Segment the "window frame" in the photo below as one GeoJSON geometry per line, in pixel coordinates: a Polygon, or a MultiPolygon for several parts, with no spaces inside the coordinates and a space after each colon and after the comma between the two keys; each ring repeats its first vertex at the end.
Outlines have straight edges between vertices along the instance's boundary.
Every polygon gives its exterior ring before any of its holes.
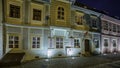
{"type": "Polygon", "coordinates": [[[11,18],[17,18],[17,19],[20,19],[21,18],[21,6],[18,5],[15,5],[15,4],[9,4],[9,17],[11,17],[11,18]],[[13,15],[14,13],[11,14],[11,12],[15,12],[15,15],[13,15]],[[11,6],[13,6],[12,10],[11,10],[11,6]],[[16,9],[16,10],[13,11],[13,9],[16,9]],[[19,9],[19,12],[18,12],[18,9],[19,9]],[[16,17],[17,15],[18,17],[16,17]],[[16,14],[16,13],[18,13],[16,14]],[[17,9],[16,9],[17,8],[17,9]],[[11,16],[12,15],[12,16],[11,16]]]}
{"type": "MultiPolygon", "coordinates": [[[[31,37],[31,49],[34,50],[41,49],[42,47],[42,39],[40,35],[32,34],[31,37]],[[33,37],[39,38],[38,37],[41,39],[39,41],[39,48],[37,48],[37,46],[38,44],[35,44],[36,47],[34,49],[33,46],[33,37]]],[[[38,41],[38,40],[34,42],[37,43],[38,41]]]]}
{"type": "Polygon", "coordinates": [[[104,40],[103,46],[104,44],[104,48],[105,47],[109,47],[109,43],[108,45],[109,41],[106,37],[104,40]],[[107,40],[107,46],[105,44],[105,40],[107,40]]]}
{"type": "Polygon", "coordinates": [[[33,10],[33,17],[32,17],[32,20],[34,20],[34,21],[42,21],[42,10],[41,9],[33,8],[32,10],[33,10]],[[35,15],[35,18],[37,16],[37,18],[34,19],[34,15],[35,15]],[[40,14],[40,18],[39,15],[36,14],[40,14]],[[35,13],[34,11],[36,11],[35,13]],[[40,12],[38,13],[38,12],[40,12]],[[38,18],[39,17],[39,18],[38,18]]]}
{"type": "Polygon", "coordinates": [[[7,48],[10,49],[14,48],[15,49],[19,49],[21,48],[21,38],[20,37],[22,37],[18,34],[14,34],[10,33],[8,34],[7,35],[7,48]],[[13,42],[12,45],[14,47],[10,48],[9,46],[10,40],[10,35],[11,36],[14,38],[12,39],[11,40],[13,42]],[[17,39],[18,43],[18,44],[15,43],[15,37],[18,37],[18,41],[17,39]],[[18,47],[16,48],[15,47],[15,45],[18,45],[18,47]]]}
{"type": "Polygon", "coordinates": [[[62,37],[55,37],[55,45],[56,49],[59,49],[63,49],[64,47],[64,38],[62,37]],[[57,39],[58,38],[62,39],[62,41],[59,40],[58,42],[57,39]],[[62,42],[62,48],[60,47],[61,45],[62,42]],[[57,47],[57,42],[58,44],[58,48],[57,47]]]}
{"type": "Polygon", "coordinates": [[[102,20],[103,28],[103,30],[107,30],[108,32],[109,29],[109,27],[108,29],[109,25],[108,21],[102,20]]]}
{"type": "Polygon", "coordinates": [[[84,16],[79,14],[76,14],[75,19],[75,23],[78,25],[83,25],[84,21],[84,16]]]}
{"type": "Polygon", "coordinates": [[[74,48],[81,48],[81,45],[80,38],[74,38],[74,48]],[[76,45],[77,43],[77,47],[76,45]],[[79,43],[79,47],[78,45],[79,43]],[[78,41],[75,41],[76,40],[78,41]]]}
{"type": "Polygon", "coordinates": [[[64,22],[65,18],[65,8],[62,6],[58,6],[57,9],[57,20],[63,20],[64,22]]]}

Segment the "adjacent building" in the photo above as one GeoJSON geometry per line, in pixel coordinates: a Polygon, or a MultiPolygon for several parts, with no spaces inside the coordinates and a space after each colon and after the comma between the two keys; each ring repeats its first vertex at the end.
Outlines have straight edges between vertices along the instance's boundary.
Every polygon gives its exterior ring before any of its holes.
{"type": "Polygon", "coordinates": [[[102,32],[101,35],[101,53],[115,53],[119,52],[120,46],[120,20],[114,18],[107,15],[104,15],[104,13],[101,17],[101,26],[102,24],[101,29],[102,27],[101,32],[102,32]]]}

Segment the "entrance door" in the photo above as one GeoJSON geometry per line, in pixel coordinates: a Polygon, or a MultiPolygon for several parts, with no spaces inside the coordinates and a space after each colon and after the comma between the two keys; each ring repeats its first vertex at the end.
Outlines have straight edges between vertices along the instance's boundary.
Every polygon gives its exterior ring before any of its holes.
{"type": "Polygon", "coordinates": [[[90,52],[90,43],[88,39],[85,39],[85,44],[84,42],[85,46],[85,52],[90,52]]]}

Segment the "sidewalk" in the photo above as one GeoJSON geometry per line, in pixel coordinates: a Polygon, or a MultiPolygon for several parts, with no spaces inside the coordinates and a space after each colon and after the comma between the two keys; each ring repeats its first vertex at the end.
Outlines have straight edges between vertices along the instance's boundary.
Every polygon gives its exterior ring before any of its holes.
{"type": "Polygon", "coordinates": [[[8,67],[4,67],[7,68],[85,68],[94,66],[102,64],[109,63],[111,62],[120,60],[120,54],[114,55],[116,54],[111,54],[107,55],[101,55],[97,56],[85,57],[80,56],[82,57],[74,57],[60,58],[45,59],[35,60],[30,62],[24,63],[18,66],[8,67]]]}

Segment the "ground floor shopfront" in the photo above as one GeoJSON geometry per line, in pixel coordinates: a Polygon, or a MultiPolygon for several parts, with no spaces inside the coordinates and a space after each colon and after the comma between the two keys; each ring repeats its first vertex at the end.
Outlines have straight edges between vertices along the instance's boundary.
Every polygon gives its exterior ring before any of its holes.
{"type": "Polygon", "coordinates": [[[6,41],[7,39],[6,48],[6,53],[11,52],[25,52],[25,55],[24,60],[28,60],[36,58],[46,58],[59,57],[76,56],[80,56],[81,54],[92,53],[100,53],[100,34],[98,33],[89,32],[89,31],[76,30],[68,28],[60,27],[53,27],[55,26],[47,27],[37,27],[23,26],[11,25],[7,24],[6,27],[6,41]]]}

